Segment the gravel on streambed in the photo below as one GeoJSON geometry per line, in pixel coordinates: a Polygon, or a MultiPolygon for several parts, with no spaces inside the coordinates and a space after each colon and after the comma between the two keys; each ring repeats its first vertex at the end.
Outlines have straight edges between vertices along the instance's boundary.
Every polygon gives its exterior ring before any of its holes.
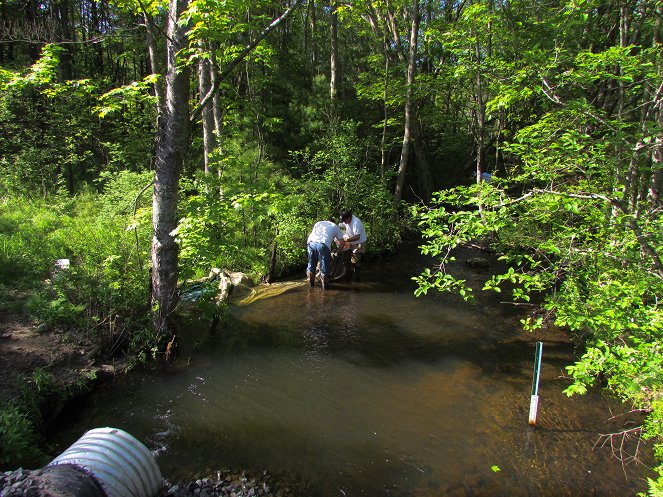
{"type": "MultiPolygon", "coordinates": [[[[245,472],[234,472],[230,470],[219,470],[215,474],[186,483],[173,483],[165,479],[162,488],[157,497],[292,497],[300,495],[306,495],[306,485],[300,482],[287,482],[271,475],[265,471],[258,475],[245,472]]],[[[0,497],[40,497],[46,495],[58,495],[47,488],[40,476],[41,470],[27,470],[20,468],[16,470],[0,473],[0,497]]]]}

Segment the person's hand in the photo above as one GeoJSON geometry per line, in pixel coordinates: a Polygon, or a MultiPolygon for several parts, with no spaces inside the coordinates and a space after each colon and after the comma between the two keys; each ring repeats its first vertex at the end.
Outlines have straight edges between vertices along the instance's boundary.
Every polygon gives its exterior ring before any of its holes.
{"type": "Polygon", "coordinates": [[[344,241],[347,241],[349,237],[348,233],[347,235],[346,233],[343,237],[344,241]]]}

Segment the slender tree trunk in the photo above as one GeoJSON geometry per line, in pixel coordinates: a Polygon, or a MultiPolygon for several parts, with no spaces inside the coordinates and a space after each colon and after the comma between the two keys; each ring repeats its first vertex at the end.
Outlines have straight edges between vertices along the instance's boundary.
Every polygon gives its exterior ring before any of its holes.
{"type": "Polygon", "coordinates": [[[339,78],[338,55],[338,23],[337,4],[335,0],[331,0],[330,5],[330,13],[331,17],[330,24],[330,39],[331,43],[330,66],[330,97],[332,102],[336,102],[338,97],[339,78]]]}
{"type": "MultiPolygon", "coordinates": [[[[212,107],[214,103],[212,99],[202,108],[201,116],[203,135],[204,174],[208,174],[210,167],[210,159],[215,147],[215,132],[214,113],[212,107]]],[[[209,58],[205,57],[201,57],[198,67],[199,94],[201,99],[212,89],[211,75],[212,65],[209,58]]]]}
{"type": "Polygon", "coordinates": [[[311,37],[312,65],[314,69],[318,66],[318,62],[317,43],[316,39],[317,27],[317,20],[315,4],[314,0],[309,0],[309,4],[311,8],[311,15],[310,19],[311,23],[311,37]]]}
{"type": "Polygon", "coordinates": [[[383,125],[381,141],[381,174],[383,177],[388,167],[387,161],[389,153],[387,149],[386,142],[388,126],[388,107],[387,103],[388,95],[389,71],[389,59],[387,51],[387,38],[385,33],[383,48],[384,46],[384,56],[385,64],[383,98],[383,125]]]}
{"type": "Polygon", "coordinates": [[[476,123],[477,127],[476,134],[476,183],[480,182],[484,171],[483,161],[484,149],[485,106],[483,92],[483,81],[481,67],[481,54],[477,33],[475,44],[475,53],[477,65],[476,84],[476,123]]]}
{"type": "Polygon", "coordinates": [[[415,159],[417,186],[417,193],[424,202],[429,202],[432,196],[433,184],[433,179],[429,163],[428,163],[422,136],[423,134],[421,126],[419,122],[417,126],[413,126],[413,146],[415,153],[415,159]]]}
{"type": "Polygon", "coordinates": [[[415,77],[417,46],[417,39],[419,24],[419,0],[412,1],[412,25],[411,29],[407,71],[407,89],[405,109],[405,120],[403,142],[396,185],[394,195],[394,204],[397,209],[402,198],[405,177],[409,159],[409,155],[413,124],[413,90],[415,77]]]}
{"type": "MultiPolygon", "coordinates": [[[[655,109],[655,118],[658,125],[659,132],[655,140],[654,147],[652,154],[652,176],[650,185],[648,190],[648,198],[652,205],[652,210],[662,205],[661,195],[663,188],[663,83],[656,89],[654,89],[655,96],[653,105],[655,109]]],[[[659,49],[659,54],[663,48],[663,2],[658,2],[657,8],[657,15],[654,29],[653,42],[654,47],[659,49]]],[[[659,60],[659,81],[663,81],[663,66],[659,60]]]]}
{"type": "Polygon", "coordinates": [[[174,333],[174,312],[177,304],[178,250],[173,233],[177,225],[178,184],[189,137],[189,108],[188,103],[189,81],[189,71],[176,67],[176,54],[186,46],[186,26],[178,26],[178,21],[187,4],[187,0],[170,0],[168,22],[167,61],[165,107],[159,116],[157,133],[153,203],[153,235],[151,251],[152,269],[152,297],[153,319],[157,341],[163,339],[174,333]]]}
{"type": "MultiPolygon", "coordinates": [[[[220,92],[214,92],[212,99],[213,103],[212,107],[213,113],[214,127],[216,142],[216,146],[219,147],[221,140],[223,128],[223,115],[220,92]]],[[[210,75],[211,89],[218,87],[217,82],[218,66],[216,56],[216,45],[212,44],[211,48],[210,67],[210,75]]]]}
{"type": "MultiPolygon", "coordinates": [[[[69,42],[73,41],[73,32],[71,24],[70,5],[69,0],[60,0],[57,4],[57,11],[59,27],[59,32],[58,41],[65,41],[69,42]]],[[[69,44],[63,45],[63,49],[60,55],[59,66],[59,78],[60,82],[68,81],[73,78],[73,55],[72,57],[73,44],[69,44]]]]}
{"type": "MultiPolygon", "coordinates": [[[[162,75],[164,71],[159,57],[156,43],[155,30],[155,22],[153,17],[147,13],[144,13],[144,19],[146,28],[148,53],[149,57],[151,74],[162,75]]],[[[165,89],[160,77],[154,84],[154,90],[157,102],[156,103],[158,114],[162,113],[165,101],[165,89]]]]}

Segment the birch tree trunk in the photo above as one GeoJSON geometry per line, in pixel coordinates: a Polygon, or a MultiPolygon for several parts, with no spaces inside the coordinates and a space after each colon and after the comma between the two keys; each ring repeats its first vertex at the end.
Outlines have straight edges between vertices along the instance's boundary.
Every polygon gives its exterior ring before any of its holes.
{"type": "Polygon", "coordinates": [[[176,55],[187,43],[187,26],[179,26],[178,22],[187,5],[187,0],[170,0],[168,22],[166,85],[165,106],[158,119],[153,200],[153,236],[151,250],[152,272],[152,298],[153,320],[157,341],[174,333],[174,313],[177,303],[178,249],[173,233],[177,225],[178,182],[189,137],[189,110],[188,103],[189,81],[189,70],[176,67],[176,55]]]}

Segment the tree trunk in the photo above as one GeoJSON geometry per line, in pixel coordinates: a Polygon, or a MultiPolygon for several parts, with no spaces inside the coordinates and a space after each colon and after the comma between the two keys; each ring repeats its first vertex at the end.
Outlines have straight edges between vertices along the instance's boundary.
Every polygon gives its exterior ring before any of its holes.
{"type": "MultiPolygon", "coordinates": [[[[214,150],[215,146],[215,128],[214,115],[212,107],[214,103],[212,99],[202,108],[201,116],[203,135],[204,174],[208,174],[210,167],[210,157],[214,150]]],[[[201,99],[212,89],[211,75],[212,65],[209,58],[201,57],[198,67],[199,97],[201,99]]]]}
{"type": "Polygon", "coordinates": [[[428,162],[422,137],[423,132],[420,124],[413,129],[413,144],[415,155],[415,159],[417,187],[417,193],[424,202],[429,202],[432,196],[433,184],[433,180],[430,166],[428,162]]]}
{"type": "Polygon", "coordinates": [[[388,126],[388,94],[389,72],[389,58],[387,52],[387,38],[385,32],[384,45],[384,57],[385,63],[383,89],[383,126],[381,140],[381,174],[383,178],[388,167],[387,163],[389,152],[386,145],[388,126]]]}
{"type": "MultiPolygon", "coordinates": [[[[158,54],[155,35],[155,25],[153,17],[147,13],[144,13],[144,17],[147,36],[147,43],[151,73],[160,75],[163,74],[163,69],[158,54]]],[[[165,91],[160,78],[154,84],[154,90],[156,98],[157,111],[160,115],[164,111],[165,91]]]]}
{"type": "MultiPolygon", "coordinates": [[[[212,96],[213,103],[212,107],[214,124],[215,138],[217,142],[215,146],[219,147],[220,146],[223,129],[223,116],[221,96],[217,90],[212,96]]],[[[210,65],[210,74],[211,90],[218,87],[217,82],[218,66],[216,58],[217,45],[213,43],[210,48],[211,52],[210,65]]]]}
{"type": "MultiPolygon", "coordinates": [[[[69,42],[73,41],[70,14],[70,5],[68,0],[60,0],[57,4],[57,12],[59,25],[58,42],[69,42]]],[[[64,82],[73,79],[73,63],[72,56],[73,44],[70,43],[62,45],[63,49],[60,55],[59,64],[59,81],[64,82]]]]}
{"type": "Polygon", "coordinates": [[[418,0],[414,0],[412,10],[412,24],[410,36],[410,42],[408,58],[407,77],[407,89],[405,109],[405,120],[403,142],[396,185],[394,195],[394,204],[397,209],[402,197],[405,176],[407,169],[409,158],[409,154],[413,123],[413,90],[415,75],[417,47],[417,38],[419,23],[419,7],[418,0]]]}
{"type": "Polygon", "coordinates": [[[156,143],[155,171],[153,201],[153,235],[151,251],[152,269],[152,297],[153,319],[157,341],[174,334],[174,312],[177,304],[178,248],[172,233],[177,226],[178,183],[189,136],[189,110],[188,103],[189,81],[189,71],[176,66],[176,55],[186,44],[186,26],[177,26],[181,14],[187,6],[187,0],[170,0],[168,26],[166,88],[166,99],[163,111],[159,116],[156,143]]]}
{"type": "MultiPolygon", "coordinates": [[[[661,206],[662,202],[661,195],[663,188],[663,84],[658,89],[654,89],[655,96],[654,99],[655,117],[659,130],[654,143],[654,148],[652,152],[652,176],[647,197],[652,204],[652,210],[661,206]]],[[[659,2],[656,8],[657,14],[653,38],[654,47],[659,49],[659,53],[663,46],[663,3],[659,2]]],[[[659,81],[663,81],[663,75],[661,72],[661,67],[659,64],[659,81]]]]}
{"type": "Polygon", "coordinates": [[[339,78],[338,57],[338,22],[337,5],[335,0],[331,0],[330,5],[331,14],[330,27],[331,52],[330,57],[330,95],[332,102],[336,102],[338,95],[339,78]]]}
{"type": "Polygon", "coordinates": [[[314,0],[309,0],[309,4],[311,7],[311,47],[312,57],[311,61],[314,68],[318,67],[318,58],[316,37],[317,29],[317,18],[315,4],[314,0]]]}

